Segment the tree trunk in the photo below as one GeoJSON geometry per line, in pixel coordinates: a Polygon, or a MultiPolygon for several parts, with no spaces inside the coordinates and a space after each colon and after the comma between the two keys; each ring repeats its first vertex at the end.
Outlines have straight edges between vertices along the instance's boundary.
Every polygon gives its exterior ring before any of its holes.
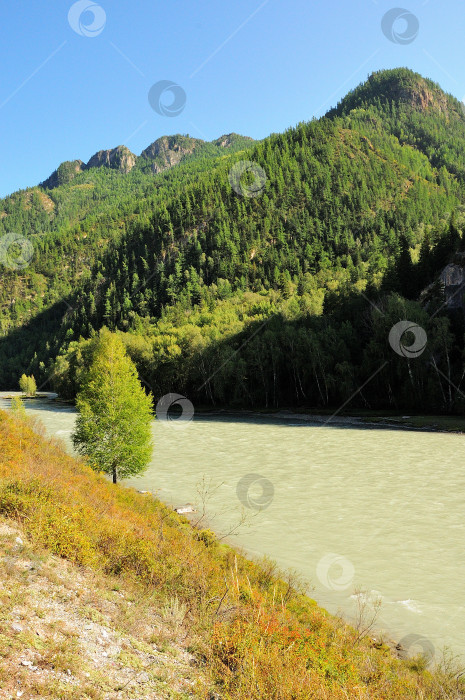
{"type": "Polygon", "coordinates": [[[114,466],[113,469],[113,484],[116,484],[117,482],[117,475],[116,466],[114,466]]]}

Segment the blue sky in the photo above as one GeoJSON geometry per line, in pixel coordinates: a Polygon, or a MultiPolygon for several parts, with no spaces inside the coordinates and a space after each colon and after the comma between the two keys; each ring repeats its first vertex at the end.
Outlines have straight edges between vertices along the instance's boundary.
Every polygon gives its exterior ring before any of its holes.
{"type": "MultiPolygon", "coordinates": [[[[259,138],[322,114],[374,70],[405,65],[433,79],[461,100],[465,95],[465,10],[458,0],[409,0],[399,6],[417,17],[420,29],[415,39],[404,44],[391,41],[380,31],[383,15],[397,5],[390,0],[239,0],[231,3],[209,0],[171,0],[164,2],[153,0],[99,0],[96,14],[74,8],[74,30],[67,19],[72,1],[17,0],[3,4],[0,32],[0,129],[1,137],[0,196],[42,181],[63,161],[80,158],[85,162],[98,150],[124,144],[137,154],[162,134],[185,133],[209,140],[233,131],[259,138]],[[158,115],[150,106],[147,95],[152,85],[166,79],[181,86],[186,95],[186,106],[177,117],[158,115]],[[94,18],[96,24],[93,37],[85,35],[94,18]]],[[[407,29],[406,19],[399,18],[393,28],[400,34],[407,29]]],[[[161,99],[168,102],[169,92],[161,99]]]]}

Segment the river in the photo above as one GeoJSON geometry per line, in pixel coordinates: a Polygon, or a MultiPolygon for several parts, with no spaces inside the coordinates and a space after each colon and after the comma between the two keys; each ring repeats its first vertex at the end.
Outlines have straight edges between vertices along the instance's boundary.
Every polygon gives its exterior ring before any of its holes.
{"type": "MultiPolygon", "coordinates": [[[[356,610],[358,589],[383,601],[375,627],[397,641],[403,639],[416,652],[423,648],[430,655],[446,646],[465,657],[465,445],[464,435],[344,425],[320,425],[289,418],[213,416],[196,417],[181,430],[168,423],[153,421],[155,448],[152,464],[143,476],[124,482],[139,489],[152,491],[167,503],[178,506],[190,501],[200,510],[203,503],[198,491],[203,478],[210,493],[206,503],[210,525],[221,535],[229,533],[246,512],[247,520],[228,541],[254,556],[267,555],[283,567],[297,570],[309,583],[310,595],[331,613],[341,612],[351,620],[356,610]]],[[[49,433],[61,438],[71,450],[70,435],[76,418],[74,409],[52,401],[38,400],[28,403],[27,411],[40,417],[49,433]]],[[[0,407],[7,408],[10,402],[0,398],[0,407]]]]}

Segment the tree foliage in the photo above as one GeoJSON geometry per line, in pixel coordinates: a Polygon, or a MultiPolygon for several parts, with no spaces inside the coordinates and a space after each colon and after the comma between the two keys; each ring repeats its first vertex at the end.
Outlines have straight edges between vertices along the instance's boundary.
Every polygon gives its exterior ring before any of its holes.
{"type": "Polygon", "coordinates": [[[20,379],[19,383],[19,387],[25,396],[30,397],[34,397],[37,389],[36,382],[33,376],[27,376],[23,374],[20,379]]]}
{"type": "Polygon", "coordinates": [[[79,453],[86,456],[94,469],[103,471],[112,476],[114,484],[120,478],[126,478],[138,474],[146,468],[152,455],[152,436],[151,432],[152,400],[144,391],[139,382],[134,364],[127,355],[120,338],[104,329],[98,338],[90,367],[84,378],[82,389],[78,394],[76,404],[79,413],[73,438],[73,442],[79,453]]]}

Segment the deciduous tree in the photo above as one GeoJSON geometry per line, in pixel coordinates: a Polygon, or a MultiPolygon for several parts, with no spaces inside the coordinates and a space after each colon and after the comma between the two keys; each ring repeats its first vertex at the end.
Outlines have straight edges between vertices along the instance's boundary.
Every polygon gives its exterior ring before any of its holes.
{"type": "Polygon", "coordinates": [[[84,381],[84,385],[77,398],[77,408],[79,412],[73,437],[73,443],[78,452],[87,458],[93,468],[111,475],[115,484],[119,478],[126,478],[140,473],[148,466],[153,450],[151,428],[153,404],[151,395],[147,395],[139,382],[135,366],[126,353],[123,343],[117,335],[103,329],[100,334],[92,362],[84,381]]]}

